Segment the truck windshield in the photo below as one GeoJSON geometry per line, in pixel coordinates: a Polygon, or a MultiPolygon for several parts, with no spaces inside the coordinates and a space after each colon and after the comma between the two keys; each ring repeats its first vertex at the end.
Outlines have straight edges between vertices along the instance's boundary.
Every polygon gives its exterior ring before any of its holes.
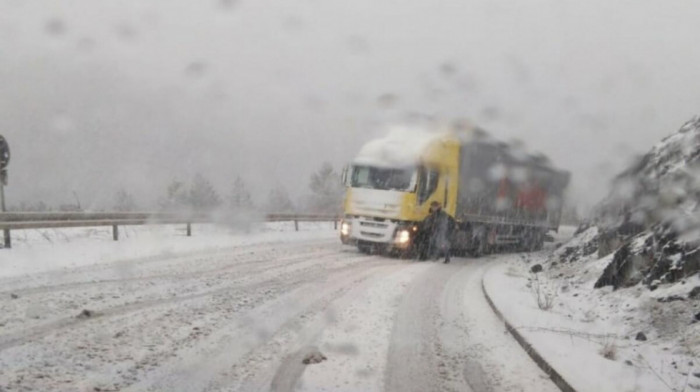
{"type": "Polygon", "coordinates": [[[416,182],[416,170],[413,168],[406,168],[402,169],[394,168],[384,168],[368,166],[354,166],[352,171],[351,186],[358,188],[367,188],[383,190],[414,191],[416,182]]]}

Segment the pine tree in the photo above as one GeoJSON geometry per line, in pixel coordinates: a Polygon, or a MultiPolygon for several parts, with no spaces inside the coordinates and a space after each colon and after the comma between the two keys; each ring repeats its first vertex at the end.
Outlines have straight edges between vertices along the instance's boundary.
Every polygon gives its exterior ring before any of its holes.
{"type": "Polygon", "coordinates": [[[29,212],[45,212],[52,211],[52,207],[41,201],[34,203],[27,202],[22,200],[18,206],[14,206],[9,208],[10,211],[29,212]]]}
{"type": "Polygon", "coordinates": [[[234,182],[229,198],[229,204],[232,210],[236,211],[249,210],[253,209],[253,204],[251,195],[247,188],[246,184],[239,175],[237,176],[234,182]]]}
{"type": "Polygon", "coordinates": [[[331,164],[326,162],[321,167],[316,173],[312,174],[309,186],[313,194],[311,200],[312,204],[311,208],[316,212],[323,213],[336,213],[340,208],[344,190],[340,175],[336,173],[331,164]]]}
{"type": "Polygon", "coordinates": [[[186,208],[189,203],[189,198],[183,182],[174,180],[168,185],[166,192],[166,196],[159,201],[160,208],[167,211],[180,211],[186,208]]]}
{"type": "Polygon", "coordinates": [[[193,210],[198,211],[205,211],[215,209],[221,205],[221,199],[213,186],[202,174],[199,173],[195,175],[189,191],[188,201],[193,210]]]}
{"type": "Polygon", "coordinates": [[[276,188],[272,189],[268,195],[266,206],[266,212],[271,213],[293,213],[295,209],[293,204],[285,188],[281,186],[277,186],[276,188]]]}

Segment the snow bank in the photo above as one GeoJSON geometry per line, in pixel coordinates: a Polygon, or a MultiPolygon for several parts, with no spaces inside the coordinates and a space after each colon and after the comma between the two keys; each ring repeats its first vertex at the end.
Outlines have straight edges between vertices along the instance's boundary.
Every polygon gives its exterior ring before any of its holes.
{"type": "Polygon", "coordinates": [[[206,224],[193,225],[193,237],[185,237],[185,225],[168,225],[120,227],[120,240],[116,242],[112,240],[111,228],[83,228],[61,229],[23,230],[13,231],[13,249],[0,249],[0,278],[119,261],[225,249],[238,246],[270,242],[287,242],[321,238],[334,239],[337,235],[332,222],[299,222],[300,231],[296,233],[293,222],[264,223],[247,233],[227,226],[206,224]]]}
{"type": "Polygon", "coordinates": [[[664,139],[634,165],[617,177],[610,195],[600,205],[593,225],[580,228],[572,238],[550,254],[513,256],[507,264],[495,267],[485,277],[484,286],[505,318],[566,381],[579,391],[671,391],[700,390],[700,274],[700,246],[698,242],[700,227],[700,117],[689,121],[675,134],[664,139]],[[543,272],[532,274],[532,264],[541,264],[543,272]]]}
{"type": "MultiPolygon", "coordinates": [[[[700,274],[689,269],[697,256],[697,249],[676,239],[670,225],[659,222],[629,234],[629,221],[620,226],[593,226],[580,228],[571,239],[550,254],[513,256],[507,264],[490,270],[484,281],[485,287],[504,316],[564,378],[578,391],[625,391],[700,390],[700,316],[700,274]],[[544,271],[534,275],[529,268],[534,264],[540,264],[544,271]],[[661,276],[666,278],[650,281],[650,276],[661,276]],[[539,305],[548,302],[552,306],[544,309],[539,305]]],[[[656,158],[651,161],[669,164],[669,160],[656,158]]],[[[678,165],[668,165],[678,171],[678,165]]],[[[686,138],[672,138],[677,141],[686,138]]]]}
{"type": "MultiPolygon", "coordinates": [[[[488,271],[484,278],[485,289],[503,316],[568,383],[579,392],[595,392],[683,390],[684,385],[699,385],[700,379],[692,375],[700,370],[700,363],[696,363],[699,347],[692,345],[700,337],[697,323],[688,328],[689,322],[674,322],[671,318],[673,311],[663,311],[658,300],[672,293],[685,294],[679,291],[657,293],[638,287],[611,292],[610,289],[592,290],[593,282],[606,263],[568,263],[567,269],[555,268],[536,275],[529,273],[531,262],[543,262],[543,258],[527,259],[531,256],[513,256],[509,262],[497,266],[488,271]],[[553,300],[552,309],[541,310],[537,304],[538,288],[540,296],[551,295],[553,300]],[[645,334],[643,340],[636,340],[639,333],[645,334]]],[[[694,278],[686,287],[698,283],[700,279],[694,278]]]]}
{"type": "Polygon", "coordinates": [[[426,147],[441,135],[437,132],[432,132],[425,129],[395,126],[390,128],[388,134],[382,138],[376,139],[367,143],[363,146],[354,162],[357,164],[368,165],[383,167],[401,167],[414,166],[419,160],[426,147]]]}

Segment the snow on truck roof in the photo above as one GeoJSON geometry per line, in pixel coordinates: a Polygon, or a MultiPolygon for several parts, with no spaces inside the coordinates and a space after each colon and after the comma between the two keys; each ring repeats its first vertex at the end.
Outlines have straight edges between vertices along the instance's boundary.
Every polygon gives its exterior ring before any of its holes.
{"type": "Polygon", "coordinates": [[[371,141],[365,144],[360,150],[354,162],[355,164],[376,166],[383,167],[403,167],[415,165],[420,159],[421,155],[430,143],[445,134],[422,129],[399,127],[392,127],[386,136],[371,141]]]}
{"type": "Polygon", "coordinates": [[[543,154],[539,153],[531,154],[526,152],[522,145],[505,143],[497,140],[481,129],[470,126],[464,126],[460,128],[435,128],[431,130],[423,128],[416,128],[395,126],[390,128],[388,133],[383,137],[367,142],[360,150],[353,163],[359,165],[365,165],[392,168],[408,167],[417,164],[425,151],[431,143],[448,137],[459,140],[463,145],[472,142],[486,143],[497,146],[514,161],[534,163],[538,166],[554,170],[548,158],[543,154]]]}

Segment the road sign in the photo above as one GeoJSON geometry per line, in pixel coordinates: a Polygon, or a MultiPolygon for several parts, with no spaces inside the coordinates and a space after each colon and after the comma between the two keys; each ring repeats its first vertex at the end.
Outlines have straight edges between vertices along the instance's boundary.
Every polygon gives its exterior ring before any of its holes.
{"type": "Polygon", "coordinates": [[[8,166],[10,159],[10,151],[9,146],[5,138],[1,135],[0,136],[0,169],[4,169],[8,166]]]}

